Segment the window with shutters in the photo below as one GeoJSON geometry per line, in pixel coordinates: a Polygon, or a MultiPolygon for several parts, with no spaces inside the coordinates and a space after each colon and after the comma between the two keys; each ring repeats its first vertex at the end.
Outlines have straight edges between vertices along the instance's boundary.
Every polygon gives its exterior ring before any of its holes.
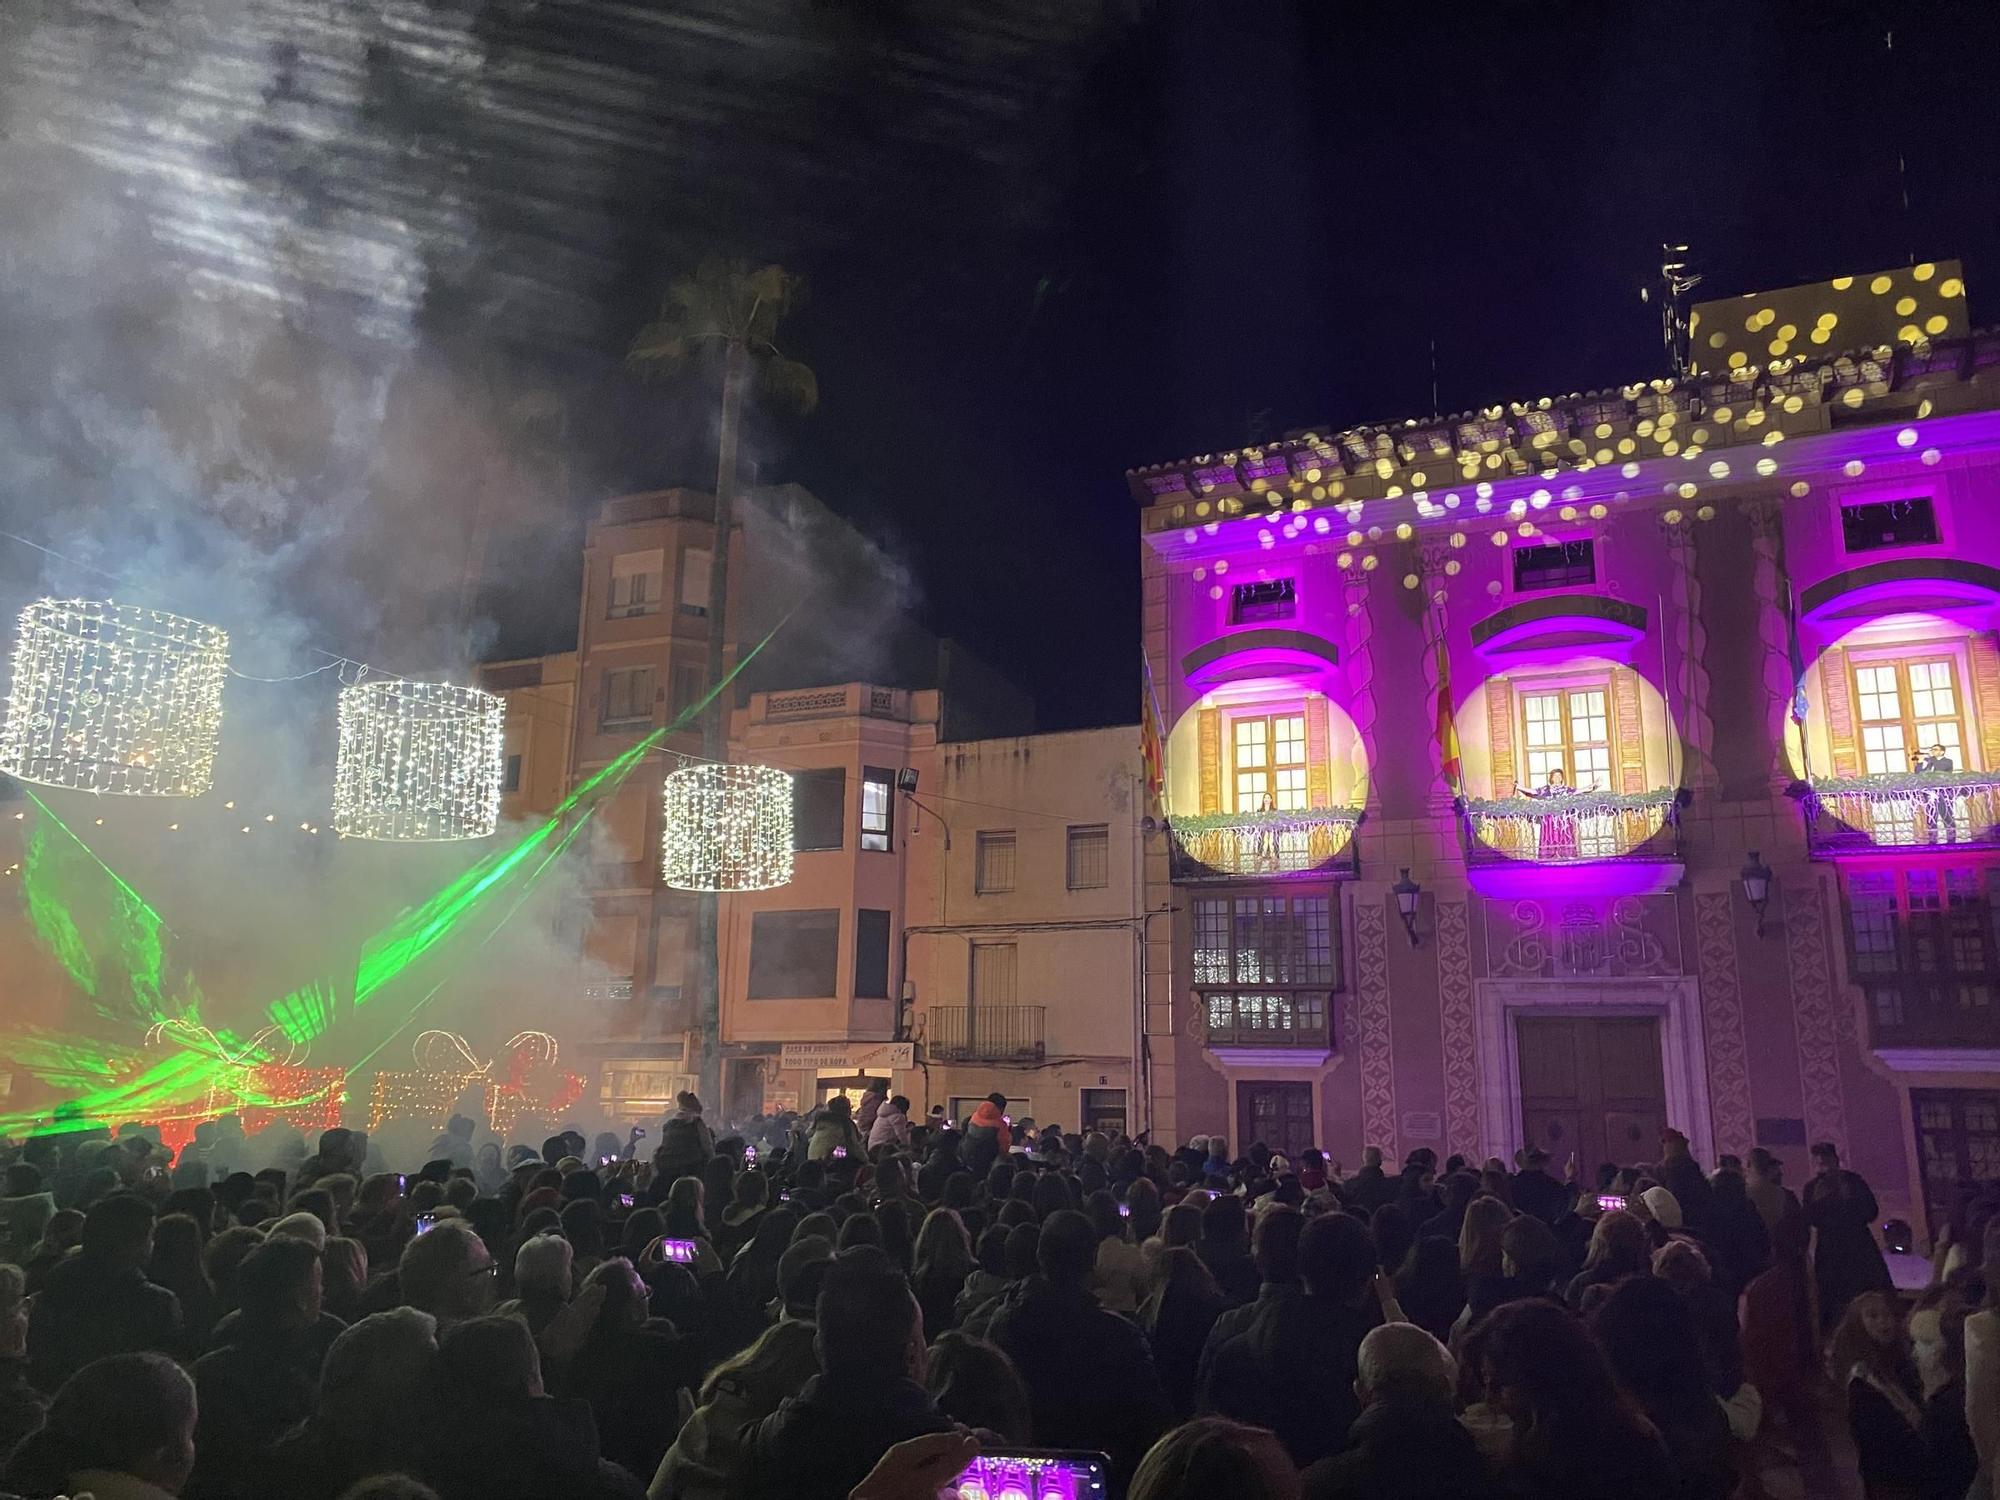
{"type": "Polygon", "coordinates": [[[1013,830],[981,831],[977,834],[975,889],[980,894],[1012,892],[1015,888],[1016,874],[1016,836],[1013,830]]]}
{"type": "MultiPolygon", "coordinates": [[[[1562,791],[1616,791],[1609,684],[1604,681],[1555,684],[1524,683],[1517,686],[1519,730],[1525,773],[1520,790],[1533,794],[1558,793],[1562,791]]],[[[1602,849],[1578,848],[1577,853],[1595,858],[1619,853],[1617,826],[1608,824],[1602,836],[1609,843],[1602,849]]]]}
{"type": "Polygon", "coordinates": [[[839,910],[824,909],[796,911],[758,911],[752,919],[748,999],[834,998],[836,992],[839,910]]]}
{"type": "Polygon", "coordinates": [[[862,908],[856,914],[854,995],[858,998],[885,998],[889,996],[890,968],[889,962],[891,914],[888,910],[862,908]]]}
{"type": "Polygon", "coordinates": [[[1313,894],[1243,893],[1201,898],[1193,903],[1194,939],[1193,976],[1213,1044],[1330,1046],[1329,996],[1341,987],[1341,959],[1336,909],[1330,896],[1313,894]]]}
{"type": "Polygon", "coordinates": [[[1854,693],[1864,775],[1901,774],[1913,770],[1918,756],[1942,753],[1956,770],[1969,769],[1963,698],[1958,681],[1957,662],[1951,655],[1924,655],[1895,657],[1866,657],[1852,661],[1854,693]]]}
{"type": "Polygon", "coordinates": [[[1067,831],[1067,888],[1071,890],[1102,888],[1108,886],[1109,848],[1108,825],[1071,825],[1067,831]]]}
{"type": "Polygon", "coordinates": [[[1010,1007],[1017,1005],[1018,945],[1011,942],[976,942],[971,946],[971,1003],[975,1009],[1010,1007]]]}
{"type": "Polygon", "coordinates": [[[794,848],[800,852],[836,850],[844,848],[845,809],[845,768],[835,767],[794,772],[794,848]]]}
{"type": "Polygon", "coordinates": [[[689,547],[682,552],[681,557],[678,609],[681,613],[692,616],[705,617],[709,610],[712,556],[708,549],[689,547]]]}
{"type": "Polygon", "coordinates": [[[624,618],[657,613],[661,606],[664,569],[664,551],[654,550],[623,554],[613,557],[610,595],[607,614],[611,618],[624,618]]]}
{"type": "Polygon", "coordinates": [[[1850,972],[1865,992],[1876,1045],[2000,1046],[2000,930],[1996,930],[1995,886],[2000,868],[1963,865],[1913,865],[1890,868],[1850,868],[1844,877],[1850,972]]]}
{"type": "Polygon", "coordinates": [[[1306,809],[1308,800],[1306,720],[1303,712],[1235,716],[1230,719],[1231,781],[1235,812],[1289,811],[1306,809]]]}
{"type": "Polygon", "coordinates": [[[601,680],[599,727],[607,730],[637,727],[652,724],[656,694],[656,671],[652,666],[606,669],[601,680]]]}

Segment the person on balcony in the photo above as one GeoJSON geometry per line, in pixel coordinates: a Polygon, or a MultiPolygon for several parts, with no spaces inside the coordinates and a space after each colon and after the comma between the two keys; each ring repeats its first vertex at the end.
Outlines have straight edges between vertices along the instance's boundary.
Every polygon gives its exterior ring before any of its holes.
{"type": "Polygon", "coordinates": [[[1574,794],[1575,789],[1569,785],[1565,771],[1558,766],[1548,772],[1542,787],[1534,790],[1531,795],[1540,798],[1566,797],[1574,794]]]}
{"type": "MultiPolygon", "coordinates": [[[[1956,813],[1956,799],[1950,787],[1940,787],[1932,790],[1928,797],[1932,819],[1942,842],[1956,842],[1958,838],[1958,823],[1956,813]]],[[[1920,751],[1912,762],[1912,770],[1919,774],[1949,774],[1959,769],[1943,744],[1937,744],[1920,751]]]]}

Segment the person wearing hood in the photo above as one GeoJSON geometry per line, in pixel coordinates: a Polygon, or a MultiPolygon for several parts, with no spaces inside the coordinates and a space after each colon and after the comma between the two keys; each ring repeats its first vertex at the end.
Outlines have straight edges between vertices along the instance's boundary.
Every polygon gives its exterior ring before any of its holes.
{"type": "Polygon", "coordinates": [[[846,1158],[858,1158],[865,1151],[865,1142],[852,1119],[852,1102],[844,1095],[833,1095],[821,1111],[812,1129],[807,1148],[808,1161],[825,1162],[835,1159],[835,1151],[840,1150],[846,1158]]]}
{"type": "MultiPolygon", "coordinates": [[[[865,1139],[869,1136],[876,1118],[889,1099],[889,1081],[882,1079],[870,1079],[866,1086],[855,1116],[856,1127],[865,1139]]],[[[904,1107],[907,1114],[907,1101],[904,1107]]]]}
{"type": "Polygon", "coordinates": [[[983,1178],[994,1162],[1010,1154],[1012,1143],[1011,1127],[1007,1117],[1007,1096],[996,1092],[988,1095],[973,1112],[965,1132],[966,1139],[961,1154],[966,1168],[977,1179],[983,1178]]]}
{"type": "Polygon", "coordinates": [[[108,1355],[148,1351],[171,1352],[181,1344],[182,1318],[178,1300],[171,1291],[148,1282],[143,1271],[152,1250],[154,1212],[143,1198],[120,1191],[96,1202],[85,1217],[79,1252],[54,1266],[31,1308],[28,1341],[31,1376],[39,1389],[52,1392],[81,1367],[108,1355]]]}
{"type": "Polygon", "coordinates": [[[910,1103],[906,1097],[898,1095],[879,1104],[872,1123],[866,1125],[857,1120],[857,1126],[867,1130],[867,1146],[870,1153],[883,1146],[905,1149],[910,1145],[911,1127],[909,1115],[910,1103]]]}
{"type": "Polygon", "coordinates": [[[690,1090],[676,1094],[677,1109],[664,1123],[653,1160],[655,1177],[653,1191],[657,1199],[662,1199],[672,1182],[681,1176],[698,1175],[714,1153],[714,1135],[703,1118],[701,1102],[690,1090]]]}

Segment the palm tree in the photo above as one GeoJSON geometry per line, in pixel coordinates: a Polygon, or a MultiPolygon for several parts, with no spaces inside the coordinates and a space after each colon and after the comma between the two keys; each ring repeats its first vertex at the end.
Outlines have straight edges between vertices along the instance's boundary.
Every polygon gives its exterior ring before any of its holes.
{"type": "MultiPolygon", "coordinates": [[[[711,256],[667,287],[658,316],[639,330],[627,353],[627,367],[645,379],[673,378],[694,366],[719,375],[720,411],[710,572],[707,682],[720,683],[725,672],[729,566],[743,405],[750,388],[774,404],[808,414],[818,404],[817,380],[810,367],[783,354],[776,341],[780,324],[804,300],[805,282],[774,263],[759,267],[711,256]]],[[[698,897],[698,972],[699,1092],[718,1108],[719,970],[717,896],[705,892],[698,897]]],[[[711,761],[726,760],[727,694],[717,694],[702,718],[702,754],[711,761]]]]}

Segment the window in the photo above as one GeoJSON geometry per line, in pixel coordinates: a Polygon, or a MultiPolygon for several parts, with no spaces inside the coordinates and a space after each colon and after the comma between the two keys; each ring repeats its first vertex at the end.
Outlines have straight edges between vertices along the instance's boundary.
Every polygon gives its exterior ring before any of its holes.
{"type": "Polygon", "coordinates": [[[1294,616],[1296,607],[1294,579],[1289,578],[1237,584],[1233,589],[1231,619],[1234,624],[1242,624],[1289,619],[1294,616]]]}
{"type": "Polygon", "coordinates": [[[845,769],[837,767],[794,772],[794,847],[800,851],[838,850],[844,846],[845,798],[845,769]]]}
{"type": "Polygon", "coordinates": [[[1236,718],[1232,720],[1233,784],[1236,811],[1301,810],[1307,806],[1306,739],[1303,713],[1236,718]]]}
{"type": "Polygon", "coordinates": [[[1940,745],[1955,767],[1966,769],[1961,709],[1954,661],[1949,656],[1857,661],[1854,665],[1854,687],[1866,775],[1909,772],[1918,754],[1940,745]]]}
{"type": "Polygon", "coordinates": [[[656,614],[661,604],[663,571],[663,550],[620,554],[613,558],[608,614],[611,619],[656,614]]]}
{"type": "Polygon", "coordinates": [[[890,911],[859,908],[856,915],[854,994],[856,998],[887,998],[889,994],[890,911]]]}
{"type": "Polygon", "coordinates": [[[1017,1002],[1018,950],[1016,943],[972,943],[971,1002],[974,1007],[1013,1007],[1017,1002]]]}
{"type": "Polygon", "coordinates": [[[1611,755],[1609,735],[1608,690],[1601,686],[1581,686],[1539,691],[1524,691],[1521,697],[1529,790],[1539,790],[1551,784],[1551,776],[1558,773],[1571,788],[1602,791],[1611,789],[1611,755]]]}
{"type": "Polygon", "coordinates": [[[518,752],[505,756],[502,787],[503,793],[514,793],[520,791],[523,755],[518,752]]]}
{"type": "Polygon", "coordinates": [[[1595,580],[1594,543],[1587,539],[1519,548],[1512,552],[1514,587],[1518,593],[1594,584],[1595,580]]]}
{"type": "Polygon", "coordinates": [[[2000,1176],[2000,1094],[1982,1090],[1940,1089],[1910,1091],[1930,1223],[1936,1229],[1962,1208],[1967,1185],[1988,1182],[2000,1176]]]}
{"type": "Polygon", "coordinates": [[[599,721],[600,728],[611,729],[651,724],[656,696],[654,667],[647,666],[606,670],[602,679],[599,721]]]}
{"type": "Polygon", "coordinates": [[[709,608],[710,594],[711,553],[709,549],[686,548],[681,555],[679,599],[678,608],[681,613],[694,616],[706,616],[709,608]]]}
{"type": "Polygon", "coordinates": [[[2000,933],[1996,933],[1993,885],[2000,871],[1966,866],[1911,866],[1848,871],[1845,884],[1851,971],[1866,992],[1877,1045],[1900,1042],[1951,1045],[1991,1045],[2000,1038],[2000,1011],[1994,999],[2000,988],[2000,933]]]}
{"type": "Polygon", "coordinates": [[[1003,831],[982,831],[977,834],[976,857],[976,891],[980,894],[1010,892],[1015,888],[1016,866],[1016,838],[1013,830],[1003,831]]]}
{"type": "Polygon", "coordinates": [[[1108,885],[1109,844],[1108,825],[1071,825],[1067,832],[1067,885],[1070,890],[1102,888],[1108,885]]]}
{"type": "Polygon", "coordinates": [[[863,850],[888,851],[892,848],[893,801],[895,772],[870,767],[864,768],[861,799],[860,846],[863,850]]]}
{"type": "Polygon", "coordinates": [[[1247,894],[1196,899],[1194,903],[1194,982],[1201,997],[1212,1042],[1229,1042],[1328,1045],[1328,993],[1341,987],[1339,940],[1331,898],[1323,895],[1247,894]]]}
{"type": "Polygon", "coordinates": [[[1886,548],[1937,544],[1941,539],[1933,501],[1926,496],[1906,499],[1841,506],[1841,521],[1844,546],[1848,553],[1872,551],[1886,548]]]}
{"type": "Polygon", "coordinates": [[[703,665],[682,663],[673,667],[671,711],[677,719],[700,704],[707,692],[707,672],[703,665]]]}
{"type": "Polygon", "coordinates": [[[831,910],[761,911],[753,915],[748,993],[750,999],[831,998],[836,994],[839,911],[831,910]]]}

